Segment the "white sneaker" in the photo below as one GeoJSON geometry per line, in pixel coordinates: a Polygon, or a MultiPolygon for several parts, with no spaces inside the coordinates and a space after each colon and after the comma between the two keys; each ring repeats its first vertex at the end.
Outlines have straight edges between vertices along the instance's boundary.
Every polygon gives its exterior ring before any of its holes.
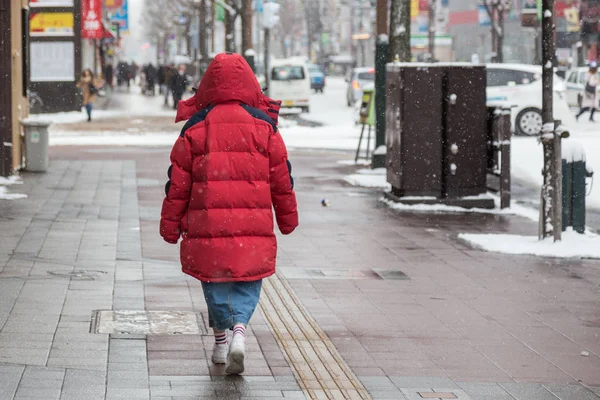
{"type": "Polygon", "coordinates": [[[244,373],[244,364],[246,349],[245,337],[241,335],[235,335],[232,339],[227,360],[226,374],[231,375],[238,375],[244,373]]]}
{"type": "Polygon", "coordinates": [[[229,350],[229,346],[227,343],[223,344],[216,344],[215,342],[213,349],[212,358],[212,362],[215,364],[226,364],[229,350]]]}

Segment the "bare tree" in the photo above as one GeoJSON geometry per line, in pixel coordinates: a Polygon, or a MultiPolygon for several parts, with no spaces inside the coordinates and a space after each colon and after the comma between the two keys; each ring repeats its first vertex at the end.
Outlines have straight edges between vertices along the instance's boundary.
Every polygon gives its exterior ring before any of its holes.
{"type": "Polygon", "coordinates": [[[280,16],[280,24],[278,28],[281,41],[282,54],[284,58],[291,55],[287,51],[286,43],[288,40],[291,44],[293,38],[304,29],[302,25],[304,21],[302,5],[293,0],[280,0],[281,9],[279,14],[280,16]]]}
{"type": "Polygon", "coordinates": [[[490,22],[490,26],[492,38],[492,50],[495,54],[493,61],[499,63],[503,63],[504,23],[506,11],[511,8],[512,0],[484,0],[483,5],[484,3],[490,22]]]}
{"type": "Polygon", "coordinates": [[[253,48],[253,26],[252,22],[253,10],[253,0],[242,0],[241,12],[242,34],[242,54],[246,54],[246,51],[253,48]]]}
{"type": "Polygon", "coordinates": [[[411,61],[411,56],[410,33],[411,29],[410,8],[410,0],[392,0],[391,5],[389,35],[390,33],[389,59],[393,59],[397,56],[399,57],[400,61],[407,62],[411,61]]]}

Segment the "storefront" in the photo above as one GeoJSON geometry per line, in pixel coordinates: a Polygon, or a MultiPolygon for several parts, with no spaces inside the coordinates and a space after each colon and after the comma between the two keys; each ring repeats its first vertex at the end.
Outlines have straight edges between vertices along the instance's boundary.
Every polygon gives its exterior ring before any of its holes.
{"type": "Polygon", "coordinates": [[[36,101],[32,103],[32,112],[38,113],[49,112],[74,111],[80,109],[81,103],[79,91],[76,87],[76,81],[81,72],[81,25],[80,0],[32,0],[29,20],[31,40],[30,47],[30,94],[36,101]]]}

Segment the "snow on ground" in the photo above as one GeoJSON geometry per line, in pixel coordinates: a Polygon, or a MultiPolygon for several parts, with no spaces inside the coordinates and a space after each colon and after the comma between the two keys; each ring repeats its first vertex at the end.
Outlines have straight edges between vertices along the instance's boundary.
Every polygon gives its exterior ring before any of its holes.
{"type": "Polygon", "coordinates": [[[14,200],[27,198],[27,195],[25,194],[13,193],[9,193],[8,189],[4,186],[0,186],[0,200],[14,200]]]}
{"type": "MultiPolygon", "coordinates": [[[[517,215],[534,221],[538,221],[538,211],[530,208],[524,207],[514,202],[511,203],[511,207],[506,209],[500,209],[500,200],[498,196],[488,193],[483,196],[494,199],[496,206],[494,209],[468,208],[438,204],[406,204],[394,202],[381,197],[380,201],[392,209],[399,211],[430,213],[467,213],[482,214],[505,215],[517,215]]],[[[432,199],[424,197],[423,199],[432,199]]]]}
{"type": "Polygon", "coordinates": [[[10,193],[7,187],[8,186],[23,184],[23,182],[20,177],[16,176],[10,176],[6,178],[0,176],[0,200],[15,200],[20,199],[27,198],[27,194],[10,193]]]}
{"type": "Polygon", "coordinates": [[[0,177],[0,186],[5,186],[23,184],[22,178],[18,176],[14,176],[4,177],[0,177]]]}
{"type": "Polygon", "coordinates": [[[178,132],[174,130],[173,132],[164,132],[141,134],[131,134],[109,131],[85,132],[85,134],[71,131],[60,131],[50,130],[49,145],[52,146],[148,146],[152,147],[159,146],[173,146],[178,136],[178,132]]]}
{"type": "MultiPolygon", "coordinates": [[[[516,180],[535,187],[541,187],[542,181],[543,152],[542,147],[536,138],[517,137],[513,137],[511,148],[511,176],[516,180]]],[[[563,143],[567,146],[567,142],[577,142],[585,149],[586,155],[586,165],[596,171],[596,174],[600,174],[600,126],[589,122],[579,122],[570,129],[571,138],[563,139],[563,143]]],[[[600,185],[593,185],[590,195],[586,199],[589,206],[596,208],[600,208],[600,185]]],[[[570,155],[577,154],[573,150],[569,150],[570,155]]]]}
{"type": "MultiPolygon", "coordinates": [[[[334,125],[314,128],[297,126],[284,129],[283,127],[280,132],[288,148],[305,148],[335,150],[356,150],[360,134],[360,130],[352,125],[334,125]]],[[[366,148],[366,144],[363,144],[363,148],[366,148]]]]}
{"type": "Polygon", "coordinates": [[[562,234],[562,241],[555,243],[551,237],[540,242],[536,236],[526,236],[502,234],[474,234],[462,233],[458,237],[474,246],[487,251],[509,254],[543,256],[565,258],[600,258],[600,236],[592,233],[580,234],[571,230],[568,230],[562,234]]]}
{"type": "MultiPolygon", "coordinates": [[[[135,109],[113,110],[94,110],[92,116],[94,120],[101,120],[108,119],[147,116],[162,116],[175,118],[175,111],[173,110],[161,108],[159,109],[135,109]]],[[[28,119],[35,121],[47,121],[53,124],[68,124],[79,123],[87,121],[87,115],[83,109],[81,112],[76,111],[68,112],[44,114],[31,114],[28,119]]]]}
{"type": "Polygon", "coordinates": [[[351,185],[356,186],[371,188],[381,188],[387,190],[391,190],[391,186],[386,180],[386,168],[379,168],[377,169],[364,169],[358,170],[356,174],[353,174],[345,177],[344,180],[351,185]]]}

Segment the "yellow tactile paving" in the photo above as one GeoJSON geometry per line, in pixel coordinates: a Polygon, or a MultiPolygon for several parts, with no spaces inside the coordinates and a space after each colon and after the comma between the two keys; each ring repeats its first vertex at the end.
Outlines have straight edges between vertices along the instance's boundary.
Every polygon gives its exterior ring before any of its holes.
{"type": "Polygon", "coordinates": [[[325,333],[306,311],[285,279],[277,274],[263,282],[263,295],[260,302],[260,307],[280,347],[292,369],[299,384],[307,397],[311,399],[335,400],[339,399],[362,400],[371,399],[370,395],[338,353],[333,344],[325,333]]]}

